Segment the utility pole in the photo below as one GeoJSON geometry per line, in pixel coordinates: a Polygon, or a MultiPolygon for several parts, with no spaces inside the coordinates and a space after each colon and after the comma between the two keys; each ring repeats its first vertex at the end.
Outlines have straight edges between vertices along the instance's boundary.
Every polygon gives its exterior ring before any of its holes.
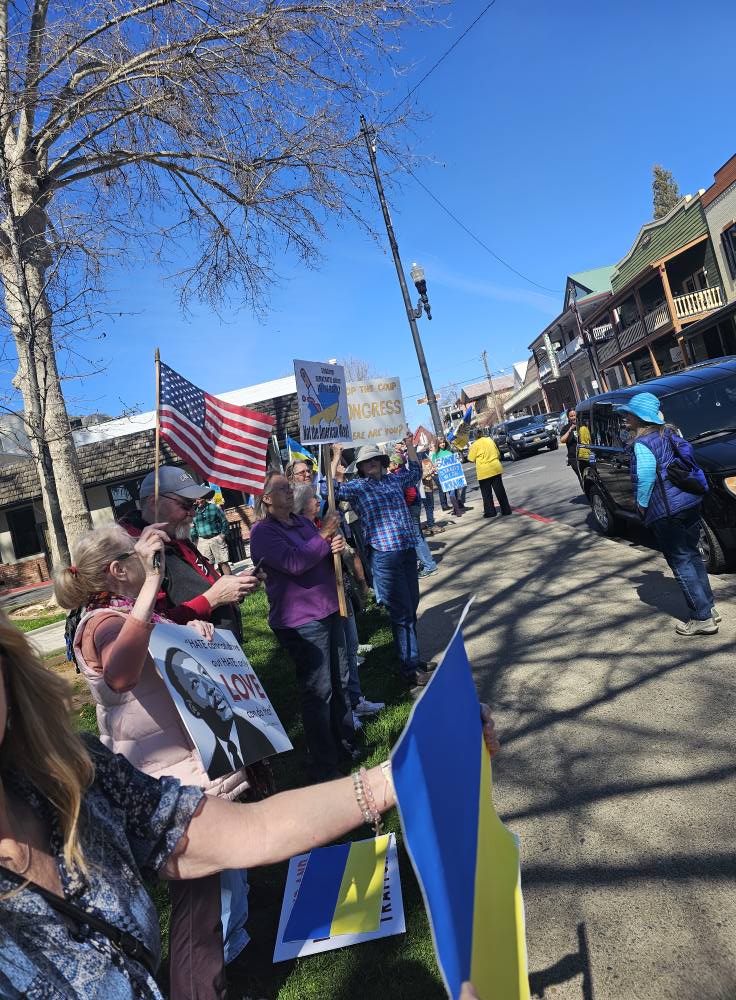
{"type": "Polygon", "coordinates": [[[416,320],[421,313],[421,301],[417,311],[411,301],[387,204],[376,160],[376,148],[373,129],[368,127],[365,117],[360,115],[361,131],[366,144],[391,250],[414,343],[416,353],[435,432],[439,437],[444,431],[416,320]]]}
{"type": "Polygon", "coordinates": [[[496,422],[499,423],[503,420],[500,413],[496,394],[488,364],[488,358],[487,351],[483,350],[481,357],[484,364],[487,380],[489,384],[491,392],[494,408],[496,415],[496,422]]]}

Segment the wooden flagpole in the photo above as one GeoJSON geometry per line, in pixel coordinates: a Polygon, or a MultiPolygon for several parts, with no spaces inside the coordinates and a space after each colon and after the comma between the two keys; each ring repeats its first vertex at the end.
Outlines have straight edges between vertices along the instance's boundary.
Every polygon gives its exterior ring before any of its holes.
{"type": "MultiPolygon", "coordinates": [[[[154,522],[158,524],[159,518],[159,478],[160,456],[160,352],[158,346],[155,350],[155,378],[156,384],[155,389],[156,407],[155,430],[154,482],[154,522]]],[[[155,553],[153,563],[155,568],[160,567],[160,553],[155,553]]]]}
{"type": "MultiPolygon", "coordinates": [[[[333,553],[337,592],[340,615],[344,618],[348,616],[347,611],[343,578],[343,570],[342,557],[340,553],[333,553]]],[[[324,460],[324,473],[327,479],[328,491],[328,513],[336,513],[334,486],[331,467],[331,448],[327,446],[321,449],[324,460]]]]}

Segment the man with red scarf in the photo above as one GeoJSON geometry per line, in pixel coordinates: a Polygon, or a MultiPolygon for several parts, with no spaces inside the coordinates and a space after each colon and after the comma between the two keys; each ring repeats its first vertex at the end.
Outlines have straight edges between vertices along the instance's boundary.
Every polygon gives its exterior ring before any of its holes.
{"type": "MultiPolygon", "coordinates": [[[[190,538],[196,499],[212,496],[211,488],[198,484],[184,469],[163,465],[159,469],[159,507],[157,524],[168,534],[170,541],[166,546],[166,571],[156,609],[165,612],[170,620],[183,624],[194,619],[208,619],[217,627],[228,629],[242,642],[242,628],[238,601],[259,587],[260,580],[253,574],[220,575],[196,548],[190,538]]],[[[120,523],[131,536],[137,537],[146,526],[156,522],[154,499],[155,473],[151,472],[144,478],[139,491],[140,509],[122,518],[120,523]]]]}

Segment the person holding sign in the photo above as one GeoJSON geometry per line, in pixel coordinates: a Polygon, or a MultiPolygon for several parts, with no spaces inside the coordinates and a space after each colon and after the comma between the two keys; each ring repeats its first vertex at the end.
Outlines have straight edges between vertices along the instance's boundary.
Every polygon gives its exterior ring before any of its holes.
{"type": "Polygon", "coordinates": [[[416,630],[417,611],[419,600],[415,526],[405,499],[405,490],[416,486],[423,473],[413,442],[413,436],[410,431],[404,438],[408,460],[407,467],[390,475],[386,475],[390,459],[374,445],[362,446],[356,456],[358,478],[344,483],[344,472],[341,465],[342,445],[332,445],[332,474],[335,481],[335,500],[349,502],[359,516],[373,576],[380,590],[381,599],[388,609],[402,678],[411,687],[427,685],[429,674],[420,658],[416,630]]]}
{"type": "MultiPolygon", "coordinates": [[[[153,624],[169,620],[155,609],[166,567],[166,546],[170,539],[160,523],[147,526],[136,541],[120,525],[101,528],[83,535],[74,546],[74,564],[55,573],[55,598],[63,608],[83,608],[72,642],[75,658],[97,704],[97,719],[102,742],[114,752],[123,754],[133,765],[153,777],[172,776],[211,795],[234,799],[244,796],[260,797],[273,791],[268,766],[261,763],[252,768],[229,768],[221,779],[210,781],[165,685],[147,651],[153,624]]],[[[234,960],[249,940],[243,926],[247,916],[247,873],[235,870],[207,879],[171,885],[171,995],[180,998],[220,998],[225,996],[225,963],[234,960]]],[[[210,639],[215,629],[210,622],[188,622],[203,638],[210,639]]]]}
{"type": "Polygon", "coordinates": [[[294,492],[289,480],[282,473],[270,472],[266,478],[260,504],[260,519],[251,530],[251,558],[266,569],[265,585],[270,607],[269,623],[280,644],[294,662],[300,692],[303,723],[314,776],[320,780],[336,777],[341,753],[357,760],[356,735],[348,690],[349,678],[347,651],[343,621],[339,611],[333,555],[343,551],[345,542],[339,531],[339,514],[328,513],[319,529],[309,518],[293,514],[294,492]]]}

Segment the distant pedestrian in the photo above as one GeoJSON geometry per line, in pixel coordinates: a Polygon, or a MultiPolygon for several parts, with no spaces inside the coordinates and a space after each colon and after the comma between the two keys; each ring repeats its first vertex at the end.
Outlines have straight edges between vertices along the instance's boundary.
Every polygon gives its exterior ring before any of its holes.
{"type": "MultiPolygon", "coordinates": [[[[453,452],[446,437],[442,436],[434,439],[433,450],[430,455],[430,459],[435,467],[440,459],[452,456],[453,452]]],[[[460,517],[464,511],[463,505],[460,500],[460,490],[453,490],[446,493],[442,489],[441,484],[439,487],[441,504],[443,499],[451,505],[455,516],[460,517]]]]}
{"type": "Polygon", "coordinates": [[[568,422],[566,426],[563,430],[560,437],[560,443],[566,446],[567,452],[567,463],[574,471],[582,489],[583,483],[578,462],[577,449],[578,444],[577,423],[577,416],[574,408],[570,408],[567,412],[567,418],[568,422]]]}
{"type": "Polygon", "coordinates": [[[494,492],[499,503],[502,516],[510,516],[512,512],[503,482],[503,468],[498,447],[491,437],[484,436],[477,439],[471,444],[468,455],[468,460],[476,464],[476,473],[481,494],[483,500],[484,518],[496,518],[496,510],[493,497],[494,492]]]}
{"type": "Polygon", "coordinates": [[[225,514],[217,504],[205,498],[196,498],[194,502],[196,511],[192,524],[191,539],[201,553],[224,574],[230,574],[229,555],[227,540],[229,525],[225,514]]]}
{"type": "Polygon", "coordinates": [[[634,437],[631,453],[631,477],[637,505],[644,518],[644,523],[650,527],[683,593],[690,612],[690,620],[676,624],[676,632],[682,635],[715,634],[721,618],[714,605],[714,598],[707,572],[698,546],[700,537],[702,496],[708,489],[705,475],[695,462],[691,444],[678,435],[675,428],[665,423],[658,397],[645,391],[634,396],[618,410],[626,414],[626,422],[634,437]]]}
{"type": "MultiPolygon", "coordinates": [[[[404,492],[406,502],[413,521],[415,534],[415,546],[417,557],[421,566],[419,573],[419,579],[432,575],[438,571],[438,566],[432,555],[427,542],[421,530],[421,521],[422,499],[420,494],[421,484],[421,479],[416,485],[407,487],[404,492]]],[[[404,470],[406,464],[405,452],[397,451],[390,457],[389,469],[392,474],[404,470]]]]}

